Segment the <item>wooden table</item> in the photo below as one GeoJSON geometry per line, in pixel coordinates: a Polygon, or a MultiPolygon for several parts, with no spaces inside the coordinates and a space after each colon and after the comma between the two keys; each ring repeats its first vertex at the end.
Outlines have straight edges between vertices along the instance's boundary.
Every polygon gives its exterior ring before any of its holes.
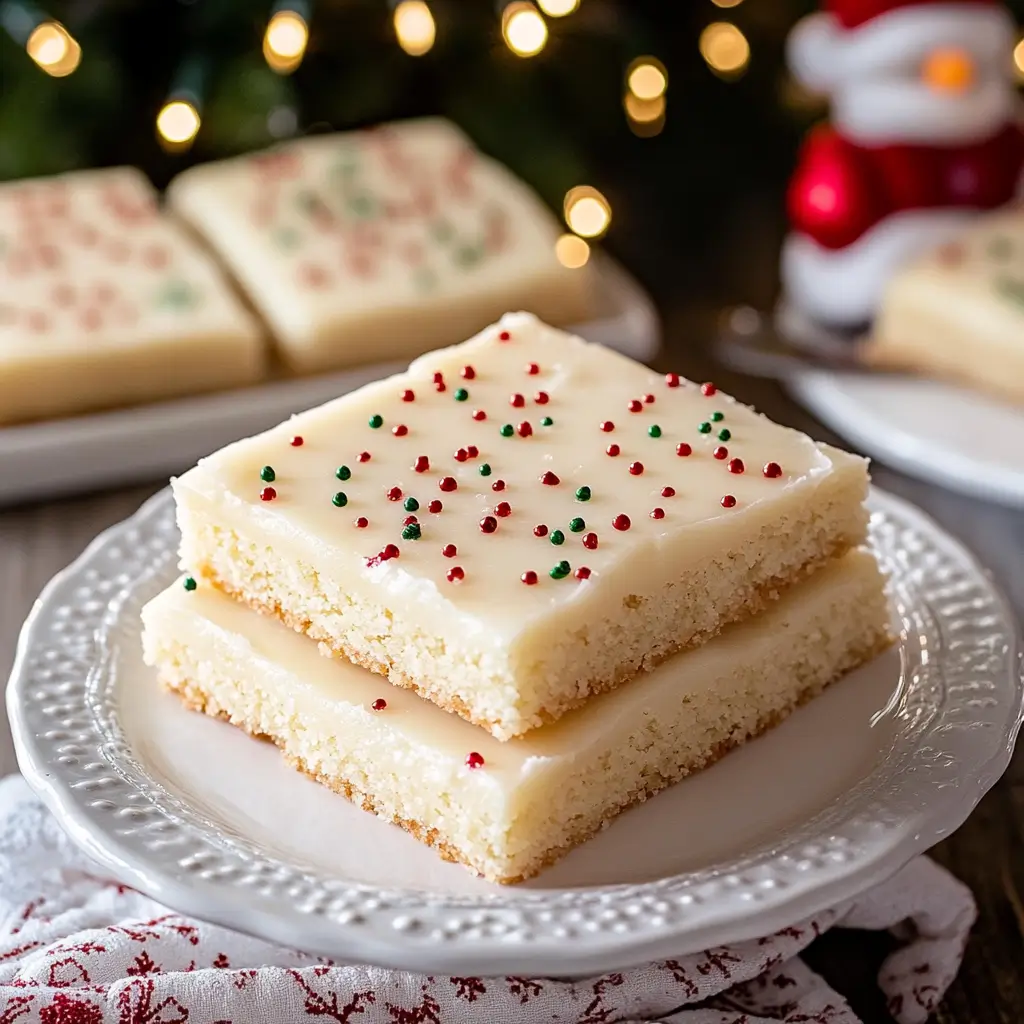
{"type": "MultiPolygon", "coordinates": [[[[962,972],[936,1019],[947,1024],[1024,1024],[1024,758],[1022,754],[964,827],[934,851],[935,857],[974,889],[981,915],[962,972]]],[[[142,501],[162,485],[158,482],[119,491],[0,511],[0,677],[7,677],[19,628],[37,594],[50,576],[74,558],[97,532],[133,512],[142,501]]],[[[1024,515],[946,492],[875,466],[875,483],[919,505],[971,547],[1007,592],[1019,614],[1024,611],[1024,515]]],[[[808,960],[844,992],[867,1024],[889,1021],[874,986],[874,973],[889,943],[883,937],[849,934],[825,936],[810,952],[808,960]]],[[[713,375],[722,385],[777,420],[802,428],[823,439],[837,441],[788,399],[778,386],[714,371],[706,354],[683,347],[681,338],[708,337],[707,322],[669,324],[669,353],[658,364],[672,364],[699,380],[713,375]]],[[[5,722],[0,714],[0,775],[16,769],[5,722]]]]}

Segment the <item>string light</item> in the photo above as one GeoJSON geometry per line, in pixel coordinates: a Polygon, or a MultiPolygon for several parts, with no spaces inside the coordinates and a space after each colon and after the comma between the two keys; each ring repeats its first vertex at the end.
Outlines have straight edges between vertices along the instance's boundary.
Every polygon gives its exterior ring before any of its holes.
{"type": "Polygon", "coordinates": [[[555,257],[562,266],[567,267],[571,270],[577,270],[581,267],[585,266],[590,258],[590,246],[578,235],[562,235],[555,244],[555,257]]]}
{"type": "Polygon", "coordinates": [[[564,199],[563,210],[566,223],[573,232],[583,238],[598,238],[607,231],[611,221],[611,208],[607,199],[596,189],[588,185],[580,185],[569,190],[564,199]]]}
{"type": "Polygon", "coordinates": [[[305,11],[299,9],[299,4],[290,4],[276,9],[268,22],[263,39],[263,55],[269,67],[278,74],[286,75],[295,71],[300,65],[305,54],[309,39],[309,31],[305,11]]]}
{"type": "Polygon", "coordinates": [[[81,60],[81,47],[64,26],[56,21],[48,20],[34,26],[25,44],[27,54],[40,68],[53,77],[65,77],[75,71],[81,60]]]}
{"type": "Polygon", "coordinates": [[[512,52],[521,57],[531,57],[541,52],[547,43],[548,35],[547,25],[537,8],[528,0],[514,0],[502,10],[502,33],[506,44],[512,52]]]}
{"type": "Polygon", "coordinates": [[[200,128],[201,120],[198,108],[190,101],[183,99],[174,99],[166,102],[158,114],[156,125],[159,138],[169,149],[176,150],[187,148],[194,139],[200,128]]]}
{"type": "Polygon", "coordinates": [[[538,5],[543,12],[549,16],[555,18],[567,16],[575,11],[579,6],[580,0],[538,0],[538,5]]]}
{"type": "Polygon", "coordinates": [[[423,56],[433,47],[436,36],[436,24],[428,4],[422,0],[401,0],[393,11],[393,24],[398,43],[404,52],[412,56],[423,56]]]}
{"type": "Polygon", "coordinates": [[[738,77],[746,68],[750,59],[750,47],[746,38],[736,25],[726,22],[714,22],[706,27],[701,34],[699,42],[700,52],[711,69],[722,77],[738,77]]]}
{"type": "Polygon", "coordinates": [[[647,101],[654,100],[662,96],[666,92],[668,83],[667,72],[663,64],[654,57],[646,56],[638,58],[631,63],[628,69],[626,82],[628,91],[639,100],[647,101]]]}

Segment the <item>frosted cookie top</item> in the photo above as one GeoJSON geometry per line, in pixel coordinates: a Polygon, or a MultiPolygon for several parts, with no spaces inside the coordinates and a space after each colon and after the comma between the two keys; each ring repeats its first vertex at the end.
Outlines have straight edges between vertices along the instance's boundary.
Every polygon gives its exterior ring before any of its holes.
{"type": "Polygon", "coordinates": [[[586,271],[564,269],[555,258],[558,224],[540,200],[505,168],[477,152],[462,132],[446,121],[434,118],[396,123],[369,130],[310,137],[257,154],[195,167],[178,176],[167,191],[170,206],[193,224],[227,262],[273,328],[286,359],[300,366],[350,362],[367,349],[366,335],[373,334],[375,354],[409,356],[435,343],[429,334],[435,321],[443,325],[442,337],[465,336],[519,303],[550,319],[565,316],[572,323],[584,319],[586,271]],[[408,317],[425,309],[429,315],[409,337],[408,317]]]}
{"type": "Polygon", "coordinates": [[[621,355],[547,327],[528,314],[512,314],[466,343],[423,356],[405,372],[362,389],[209,457],[176,484],[180,502],[193,492],[215,500],[218,523],[242,515],[286,547],[297,536],[320,555],[316,568],[389,591],[389,602],[411,601],[432,617],[464,614],[468,628],[494,632],[495,641],[512,638],[525,623],[594,594],[606,575],[642,591],[641,576],[669,574],[674,563],[698,568],[711,549],[737,551],[749,545],[748,564],[754,566],[773,543],[774,527],[815,500],[814,485],[840,462],[858,478],[850,496],[854,508],[862,497],[863,463],[769,421],[708,385],[696,385],[673,374],[662,376],[621,355]]]}
{"type": "Polygon", "coordinates": [[[83,345],[123,350],[200,335],[250,337],[257,345],[260,329],[229,288],[217,266],[180,228],[159,212],[155,191],[140,173],[127,167],[0,184],[0,362],[80,351],[83,345]]]}

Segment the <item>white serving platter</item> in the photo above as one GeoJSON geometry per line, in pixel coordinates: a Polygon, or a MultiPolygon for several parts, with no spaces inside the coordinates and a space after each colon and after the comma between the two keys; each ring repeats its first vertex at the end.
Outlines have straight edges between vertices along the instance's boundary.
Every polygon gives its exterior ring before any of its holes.
{"type": "MultiPolygon", "coordinates": [[[[375,364],[331,374],[271,381],[257,386],[52,421],[0,428],[0,506],[165,477],[186,469],[202,457],[232,441],[267,429],[290,415],[315,406],[403,368],[407,363],[375,364]]],[[[660,344],[660,324],[651,298],[623,268],[604,254],[598,254],[596,293],[600,315],[571,329],[585,338],[615,348],[640,361],[650,361],[660,344]]]]}
{"type": "Polygon", "coordinates": [[[100,538],[44,591],[24,630],[6,699],[20,767],[72,837],[110,873],[178,911],[345,962],[369,962],[431,974],[572,976],[598,973],[768,934],[862,893],[959,826],[1006,768],[1020,726],[1024,699],[1019,645],[1012,611],[969,554],[920,511],[881,492],[872,496],[871,544],[891,578],[893,618],[901,637],[895,648],[838,683],[766,735],[630,812],[527,885],[505,888],[490,884],[290,769],[272,746],[182,707],[141,663],[139,610],[175,576],[176,533],[170,496],[165,491],[100,538]]]}

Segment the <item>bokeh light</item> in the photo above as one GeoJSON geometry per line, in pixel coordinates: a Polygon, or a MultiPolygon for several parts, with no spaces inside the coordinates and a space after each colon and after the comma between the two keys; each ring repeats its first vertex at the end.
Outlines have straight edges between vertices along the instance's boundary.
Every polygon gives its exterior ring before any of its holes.
{"type": "Polygon", "coordinates": [[[557,18],[566,16],[574,12],[579,6],[580,0],[538,0],[538,4],[541,10],[549,16],[557,18]]]}
{"type": "Polygon", "coordinates": [[[584,239],[574,234],[567,233],[559,237],[555,245],[555,251],[556,257],[561,264],[570,269],[577,269],[583,267],[588,261],[590,257],[590,247],[584,239]]]}
{"type": "Polygon", "coordinates": [[[700,52],[711,69],[716,73],[724,77],[736,77],[746,69],[750,59],[750,47],[746,38],[736,25],[726,22],[714,22],[706,27],[701,34],[699,42],[700,52]]]}
{"type": "Polygon", "coordinates": [[[606,233],[611,221],[611,207],[606,197],[596,189],[588,185],[580,185],[569,190],[564,199],[563,210],[566,223],[574,233],[584,238],[596,238],[606,233]]]}
{"type": "Polygon", "coordinates": [[[427,3],[422,0],[401,0],[394,10],[393,21],[396,38],[403,51],[412,56],[423,56],[433,47],[436,37],[436,24],[432,13],[427,3]]]}
{"type": "Polygon", "coordinates": [[[630,66],[627,72],[627,89],[639,100],[654,100],[663,95],[667,89],[668,81],[666,69],[662,63],[653,57],[646,56],[635,59],[630,66]]]}
{"type": "Polygon", "coordinates": [[[280,74],[290,74],[300,65],[308,45],[309,31],[305,19],[296,10],[278,10],[268,22],[263,41],[263,54],[270,68],[280,74]]]}
{"type": "Polygon", "coordinates": [[[35,27],[26,41],[26,50],[31,59],[48,74],[54,77],[64,77],[71,74],[79,65],[81,60],[81,47],[61,23],[54,21],[45,21],[35,27]]]}
{"type": "Polygon", "coordinates": [[[175,99],[167,102],[159,112],[156,123],[159,139],[170,148],[175,149],[185,148],[192,142],[199,130],[201,123],[201,119],[197,108],[189,100],[175,99]]]}
{"type": "Polygon", "coordinates": [[[522,57],[534,56],[542,51],[547,43],[548,31],[545,21],[534,5],[526,0],[515,0],[504,8],[502,15],[502,33],[507,45],[512,52],[522,57]]]}

